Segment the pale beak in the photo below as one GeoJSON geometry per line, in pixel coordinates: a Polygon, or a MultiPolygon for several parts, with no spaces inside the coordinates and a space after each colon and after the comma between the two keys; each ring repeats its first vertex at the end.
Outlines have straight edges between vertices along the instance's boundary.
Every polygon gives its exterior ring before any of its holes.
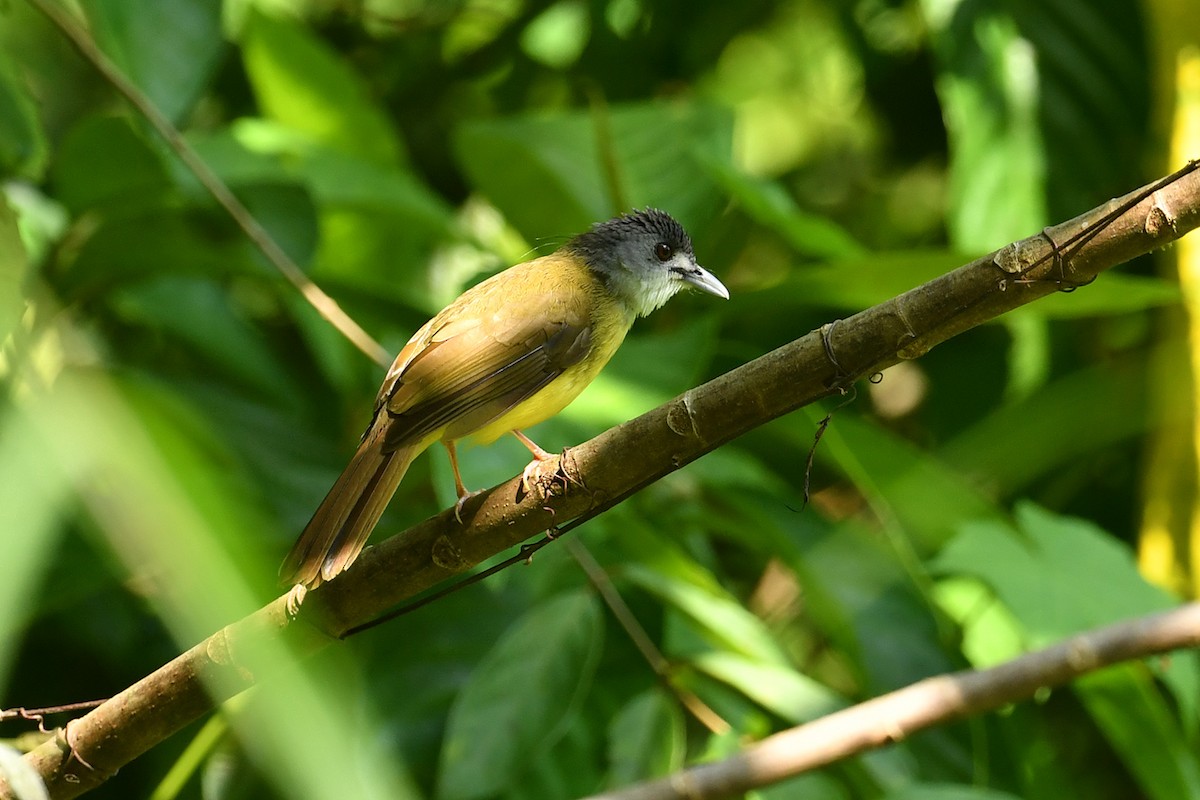
{"type": "Polygon", "coordinates": [[[694,263],[686,268],[674,268],[670,271],[676,275],[678,279],[706,293],[714,295],[724,299],[729,299],[730,295],[726,287],[711,273],[702,267],[694,263]]]}

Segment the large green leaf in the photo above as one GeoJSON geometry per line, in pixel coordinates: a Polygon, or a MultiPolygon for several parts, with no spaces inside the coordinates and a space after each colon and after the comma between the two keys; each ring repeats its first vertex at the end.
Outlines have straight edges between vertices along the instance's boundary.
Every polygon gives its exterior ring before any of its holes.
{"type": "Polygon", "coordinates": [[[771,712],[794,724],[810,721],[845,707],[846,701],[830,689],[793,668],[746,657],[740,654],[728,652],[711,652],[694,656],[689,662],[703,672],[736,688],[771,712]]]}
{"type": "Polygon", "coordinates": [[[87,15],[93,35],[106,53],[134,84],[138,86],[169,119],[179,122],[185,117],[210,79],[225,46],[220,34],[220,4],[190,0],[93,0],[80,6],[87,15]]]}
{"type": "Polygon", "coordinates": [[[961,250],[985,251],[1034,232],[1046,224],[1045,155],[1038,115],[1038,88],[1035,54],[1008,13],[997,8],[951,0],[927,0],[922,4],[931,23],[932,40],[941,67],[937,83],[951,148],[949,228],[953,244],[961,250]]]}
{"type": "Polygon", "coordinates": [[[676,102],[626,106],[586,113],[577,112],[548,115],[526,115],[467,123],[457,130],[454,142],[457,158],[472,181],[516,227],[536,243],[568,236],[630,207],[658,206],[678,217],[691,230],[696,231],[713,218],[722,194],[698,164],[699,153],[727,162],[731,152],[732,124],[728,113],[716,107],[676,102]],[[610,180],[616,180],[621,197],[612,195],[610,180]],[[597,128],[610,130],[611,138],[598,136],[597,128]]]}
{"type": "Polygon", "coordinates": [[[334,148],[383,166],[394,166],[401,160],[403,152],[392,124],[371,96],[368,85],[323,42],[297,22],[254,11],[247,17],[241,41],[246,72],[265,115],[334,148]]]}
{"type": "MultiPolygon", "coordinates": [[[[1041,647],[1077,632],[1171,607],[1175,602],[1162,590],[1147,583],[1138,572],[1129,551],[1087,521],[1057,517],[1027,502],[1016,509],[1017,530],[997,521],[966,523],[961,532],[936,558],[933,565],[943,571],[976,576],[990,586],[1023,627],[1028,647],[1041,647]]],[[[1141,677],[1134,673],[1122,673],[1124,678],[1097,679],[1107,692],[1142,698],[1138,703],[1106,702],[1098,695],[1093,711],[1111,737],[1114,733],[1111,715],[1121,710],[1129,727],[1155,727],[1157,739],[1178,737],[1177,724],[1164,722],[1163,702],[1156,692],[1137,687],[1141,677]]],[[[1173,692],[1184,719],[1192,719],[1199,704],[1200,668],[1194,653],[1179,653],[1166,662],[1154,662],[1155,671],[1173,692]]],[[[1123,754],[1135,765],[1144,755],[1136,737],[1124,741],[1123,754]]],[[[1200,763],[1176,762],[1175,771],[1182,776],[1200,775],[1200,763]]]]}
{"type": "Polygon", "coordinates": [[[538,760],[529,760],[529,755],[543,750],[561,738],[582,692],[591,682],[602,632],[599,604],[588,594],[575,592],[541,602],[516,623],[479,664],[451,708],[439,769],[438,796],[446,800],[466,800],[490,796],[511,785],[514,778],[538,760]]]}
{"type": "Polygon", "coordinates": [[[197,361],[192,367],[200,367],[210,379],[222,376],[234,384],[253,388],[260,397],[286,400],[300,391],[279,362],[278,356],[267,347],[260,333],[245,319],[222,288],[209,281],[167,273],[122,290],[113,297],[115,310],[126,323],[143,328],[147,337],[160,336],[179,344],[197,361]]]}
{"type": "Polygon", "coordinates": [[[0,174],[17,174],[35,178],[40,177],[45,167],[48,154],[47,143],[37,107],[28,87],[22,79],[15,63],[4,53],[0,52],[0,174]]]}
{"type": "Polygon", "coordinates": [[[1052,217],[1058,218],[1079,212],[1140,182],[1139,163],[1111,155],[1137,151],[1148,135],[1149,103],[1147,37],[1142,29],[1141,7],[1119,0],[1021,0],[1006,4],[971,3],[958,0],[923,0],[922,7],[929,22],[938,71],[937,85],[950,142],[951,165],[950,232],[956,246],[985,250],[1036,231],[1052,217]]]}
{"type": "Polygon", "coordinates": [[[109,210],[140,208],[162,200],[170,185],[166,169],[160,156],[124,117],[87,116],[66,135],[53,164],[50,176],[56,191],[56,198],[76,214],[99,207],[109,210]]]}
{"type": "Polygon", "coordinates": [[[1114,359],[1061,376],[1030,396],[1000,406],[982,416],[939,448],[939,455],[953,468],[986,481],[998,496],[1008,497],[1042,477],[1145,431],[1153,422],[1146,407],[1147,380],[1144,355],[1138,354],[1128,358],[1114,359]],[[1052,440],[1055,447],[1038,446],[1052,440]]]}
{"type": "Polygon", "coordinates": [[[99,297],[121,286],[164,275],[222,277],[237,274],[263,275],[264,268],[251,262],[254,254],[244,241],[231,237],[216,236],[203,224],[205,220],[168,207],[156,206],[144,211],[105,219],[82,244],[74,258],[59,275],[49,276],[62,297],[71,299],[99,297]]]}
{"type": "Polygon", "coordinates": [[[711,647],[731,650],[755,661],[770,665],[787,666],[787,659],[763,623],[706,575],[696,582],[634,564],[624,570],[623,577],[635,583],[642,588],[655,594],[697,625],[702,640],[709,642],[711,647]]]}
{"type": "Polygon", "coordinates": [[[837,224],[826,218],[803,212],[792,197],[778,184],[755,178],[740,172],[728,161],[704,155],[699,162],[745,210],[756,221],[784,237],[797,252],[825,259],[836,260],[866,256],[865,248],[837,224]]]}
{"type": "Polygon", "coordinates": [[[1139,574],[1128,549],[1086,521],[1059,517],[1025,501],[1016,507],[1017,530],[997,520],[968,522],[932,563],[938,571],[974,575],[988,583],[1029,632],[1031,646],[1042,646],[1082,630],[1170,607],[1174,602],[1164,591],[1147,583],[1139,574]]]}

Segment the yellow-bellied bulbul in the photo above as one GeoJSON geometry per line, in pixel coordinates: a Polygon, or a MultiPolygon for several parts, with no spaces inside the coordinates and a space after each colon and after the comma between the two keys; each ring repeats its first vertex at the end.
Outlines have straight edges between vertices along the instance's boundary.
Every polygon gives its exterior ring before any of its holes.
{"type": "Polygon", "coordinates": [[[466,436],[487,444],[510,430],[530,449],[536,462],[551,457],[520,431],[560,412],[595,378],[622,342],[636,317],[649,314],[687,285],[726,299],[730,295],[721,282],[696,262],[691,241],[682,226],[666,212],[648,208],[595,225],[551,254],[511,267],[466,291],[417,331],[395,359],[378,393],[371,421],[354,456],[306,526],[280,569],[282,582],[310,589],[337,576],[355,560],[414,457],[438,440],[448,448],[460,502],[469,495],[459,475],[454,442],[466,436]]]}

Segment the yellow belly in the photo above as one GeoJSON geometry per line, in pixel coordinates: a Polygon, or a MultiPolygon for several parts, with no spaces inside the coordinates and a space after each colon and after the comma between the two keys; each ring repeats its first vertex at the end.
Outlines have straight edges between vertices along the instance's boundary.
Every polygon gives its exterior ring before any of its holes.
{"type": "Polygon", "coordinates": [[[592,348],[586,357],[566,370],[549,384],[532,396],[489,424],[469,435],[470,439],[481,444],[486,444],[513,430],[521,430],[537,424],[557,414],[573,401],[596,377],[621,344],[632,323],[632,316],[614,301],[606,300],[596,304],[593,314],[592,348]]]}

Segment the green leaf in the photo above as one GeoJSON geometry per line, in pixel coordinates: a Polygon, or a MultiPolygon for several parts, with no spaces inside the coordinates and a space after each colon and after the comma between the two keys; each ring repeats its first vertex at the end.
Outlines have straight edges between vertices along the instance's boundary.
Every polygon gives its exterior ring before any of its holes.
{"type": "Polygon", "coordinates": [[[851,800],[851,793],[834,778],[827,774],[810,772],[746,794],[747,800],[794,800],[799,797],[805,800],[851,800]]]}
{"type": "Polygon", "coordinates": [[[589,6],[579,0],[560,0],[539,15],[526,26],[521,36],[522,49],[532,58],[548,66],[561,69],[569,66],[578,60],[588,42],[590,30],[589,6]]]}
{"type": "Polygon", "coordinates": [[[727,161],[704,154],[699,160],[704,169],[735,199],[739,202],[752,219],[784,237],[797,252],[823,259],[837,260],[866,256],[866,248],[832,220],[802,211],[792,197],[777,183],[752,177],[739,171],[727,161]]]}
{"type": "Polygon", "coordinates": [[[910,250],[875,253],[860,258],[842,257],[837,263],[803,267],[782,285],[770,291],[770,296],[783,295],[788,302],[809,307],[824,307],[856,311],[878,304],[962,265],[966,259],[957,252],[948,250],[910,250]]]}
{"type": "MultiPolygon", "coordinates": [[[[1150,73],[1155,61],[1147,46],[1155,39],[1147,30],[1147,20],[1156,15],[1118,0],[1014,0],[1007,9],[1035,54],[1039,118],[1046,155],[1048,205],[1052,219],[1065,218],[1144,182],[1144,168],[1136,158],[1113,158],[1111,154],[1143,152],[1157,141],[1151,130],[1153,92],[1147,89],[1155,82],[1150,73]]],[[[1162,18],[1155,24],[1177,24],[1186,31],[1195,28],[1194,6],[1186,2],[1166,4],[1176,16],[1162,18]]]]}
{"type": "Polygon", "coordinates": [[[566,237],[630,207],[657,206],[672,213],[690,230],[699,230],[716,214],[722,193],[699,166],[700,153],[719,160],[729,160],[732,144],[732,122],[727,111],[715,107],[682,103],[654,103],[616,107],[607,112],[530,115],[467,122],[457,129],[453,144],[459,161],[473,183],[497,206],[511,223],[538,244],[548,237],[566,237]],[[615,174],[622,198],[613,198],[606,173],[615,174]],[[611,132],[611,148],[600,142],[597,125],[611,132]],[[599,124],[595,114],[607,114],[599,124]]]}
{"type": "Polygon", "coordinates": [[[923,783],[909,785],[899,790],[885,794],[881,800],[1020,800],[1017,796],[1005,792],[978,786],[923,783]]]}
{"type": "Polygon", "coordinates": [[[308,264],[311,260],[317,245],[318,231],[316,211],[311,198],[305,189],[290,182],[250,185],[241,188],[239,195],[246,208],[293,261],[299,264],[308,264]]]}
{"type": "Polygon", "coordinates": [[[444,800],[465,800],[493,795],[510,785],[514,777],[529,766],[529,755],[543,750],[560,738],[579,698],[591,681],[602,634],[600,610],[592,595],[575,591],[540,603],[519,620],[480,662],[450,711],[439,767],[438,797],[444,800]]]}
{"type": "Polygon", "coordinates": [[[999,497],[1009,496],[1056,470],[1145,431],[1153,422],[1147,410],[1146,354],[1140,352],[1123,358],[1116,358],[1060,376],[1031,395],[1005,404],[980,417],[941,447],[939,453],[944,461],[961,473],[984,477],[999,497]],[[1053,440],[1054,447],[1039,446],[1053,440]]]}
{"type": "Polygon", "coordinates": [[[539,751],[535,757],[527,759],[524,771],[512,781],[501,796],[502,800],[559,800],[563,798],[583,798],[591,795],[602,786],[602,777],[597,756],[604,751],[602,738],[605,719],[590,718],[579,715],[571,719],[564,734],[547,751],[539,751]]]}
{"type": "Polygon", "coordinates": [[[1200,797],[1200,761],[1162,695],[1154,686],[1152,677],[1137,665],[1127,664],[1085,676],[1073,687],[1113,747],[1136,778],[1146,797],[1158,800],[1200,797]]]}
{"type": "MultiPolygon", "coordinates": [[[[434,310],[441,306],[433,299],[425,267],[436,244],[460,238],[451,206],[404,167],[382,167],[359,155],[346,153],[312,140],[272,121],[242,119],[226,130],[190,138],[197,151],[224,180],[233,187],[293,183],[306,187],[319,219],[308,227],[321,233],[311,275],[316,279],[352,286],[371,296],[394,297],[418,308],[434,310]]],[[[201,192],[190,175],[180,172],[176,178],[192,195],[201,192]]]]}
{"type": "MultiPolygon", "coordinates": [[[[1150,137],[1150,70],[1155,61],[1148,51],[1144,15],[1120,0],[1018,0],[1007,4],[966,3],[955,0],[922,0],[938,68],[937,87],[950,142],[951,160],[949,221],[952,241],[958,246],[983,251],[1037,231],[1051,218],[1067,217],[1142,182],[1138,159],[1112,158],[1112,153],[1141,153],[1150,137]]],[[[1186,25],[1180,4],[1180,25],[1186,25]]]]}
{"type": "Polygon", "coordinates": [[[946,0],[923,0],[940,69],[936,86],[943,110],[951,152],[949,228],[952,243],[960,250],[984,252],[1037,231],[1046,224],[1045,177],[1046,168],[1038,108],[1038,75],[1034,52],[1007,11],[946,0]]]}
{"type": "Polygon", "coordinates": [[[210,281],[176,275],[162,275],[117,292],[111,300],[119,316],[127,322],[144,328],[146,337],[162,336],[175,340],[196,356],[210,378],[223,377],[243,386],[251,387],[263,398],[290,398],[302,391],[282,368],[277,355],[267,347],[260,332],[243,317],[231,301],[226,290],[210,281]]]}
{"type": "Polygon", "coordinates": [[[62,143],[51,169],[51,177],[56,193],[56,198],[77,215],[94,208],[142,208],[162,200],[163,194],[171,187],[167,172],[158,154],[133,128],[127,119],[118,117],[88,116],[69,131],[62,143]]]}
{"type": "Polygon", "coordinates": [[[686,750],[686,732],[683,716],[676,701],[661,690],[655,689],[641,693],[626,704],[612,720],[608,730],[609,786],[616,787],[672,772],[681,768],[686,750]]]}
{"type": "Polygon", "coordinates": [[[57,289],[65,298],[81,298],[104,293],[122,285],[159,276],[168,271],[175,275],[202,275],[211,277],[250,273],[261,275],[264,268],[252,264],[250,246],[242,240],[222,240],[173,208],[158,206],[141,213],[107,218],[83,244],[78,254],[61,276],[52,276],[57,289]]]}
{"type": "Polygon", "coordinates": [[[35,179],[39,178],[45,168],[48,156],[47,142],[38,111],[38,107],[19,71],[8,55],[0,50],[0,174],[20,175],[35,179]]]}
{"type": "MultiPolygon", "coordinates": [[[[1057,516],[1026,501],[1016,506],[1016,529],[996,520],[966,523],[957,537],[932,561],[933,568],[943,572],[973,575],[988,584],[1024,627],[1030,647],[1041,647],[1078,632],[1173,607],[1176,602],[1161,589],[1148,583],[1139,573],[1129,548],[1086,521],[1057,516]]],[[[1194,653],[1179,653],[1160,667],[1162,678],[1185,710],[1194,711],[1200,701],[1196,690],[1200,682],[1200,667],[1194,653]]]]}
{"type": "Polygon", "coordinates": [[[934,589],[936,599],[942,609],[963,627],[961,651],[975,668],[990,667],[1020,656],[1025,650],[1023,643],[1024,629],[1003,604],[996,602],[988,587],[979,580],[969,577],[948,577],[938,581],[934,589]]]}
{"type": "Polygon", "coordinates": [[[104,51],[130,80],[141,89],[165,116],[178,123],[185,117],[211,78],[225,47],[220,28],[220,4],[190,0],[91,0],[81,6],[87,16],[93,35],[104,51]]]}
{"type": "Polygon", "coordinates": [[[0,649],[0,686],[7,685],[8,672],[20,649],[10,645],[19,641],[29,619],[36,609],[40,581],[59,539],[62,518],[67,509],[73,478],[71,473],[46,457],[47,443],[25,412],[9,408],[8,413],[0,414],[0,548],[4,553],[5,568],[11,572],[0,584],[0,640],[11,644],[0,649]]]}
{"type": "Polygon", "coordinates": [[[348,65],[299,23],[254,11],[248,16],[242,35],[242,50],[246,71],[260,106],[266,115],[333,148],[382,166],[396,166],[403,157],[399,140],[389,120],[370,95],[370,89],[348,65]]]}
{"type": "Polygon", "coordinates": [[[0,192],[0,344],[4,341],[20,319],[25,305],[23,285],[28,269],[28,259],[17,224],[17,218],[6,197],[0,192]]]}
{"type": "Polygon", "coordinates": [[[690,662],[701,671],[736,688],[771,712],[794,724],[810,721],[845,707],[846,701],[824,685],[790,667],[747,658],[739,654],[726,652],[710,652],[693,657],[690,662]]]}
{"type": "Polygon", "coordinates": [[[668,575],[638,564],[631,564],[623,571],[622,576],[657,596],[698,625],[703,640],[711,647],[731,650],[760,663],[787,666],[788,660],[762,621],[729,595],[713,581],[698,582],[668,575]]]}
{"type": "MultiPolygon", "coordinates": [[[[954,535],[960,520],[988,518],[1001,514],[993,501],[961,471],[931,456],[882,426],[862,418],[844,415],[836,417],[825,433],[818,458],[831,460],[859,487],[881,516],[894,519],[904,532],[904,538],[920,552],[939,548],[954,535]]],[[[806,409],[805,414],[815,417],[816,411],[806,409]]]]}
{"type": "Polygon", "coordinates": [[[1171,607],[1174,603],[1164,591],[1147,583],[1139,574],[1129,549],[1086,521],[1056,516],[1026,501],[1016,506],[1016,530],[997,520],[966,523],[955,537],[931,563],[938,571],[974,575],[991,586],[1031,635],[1031,646],[1042,646],[1083,630],[1171,607]]]}

